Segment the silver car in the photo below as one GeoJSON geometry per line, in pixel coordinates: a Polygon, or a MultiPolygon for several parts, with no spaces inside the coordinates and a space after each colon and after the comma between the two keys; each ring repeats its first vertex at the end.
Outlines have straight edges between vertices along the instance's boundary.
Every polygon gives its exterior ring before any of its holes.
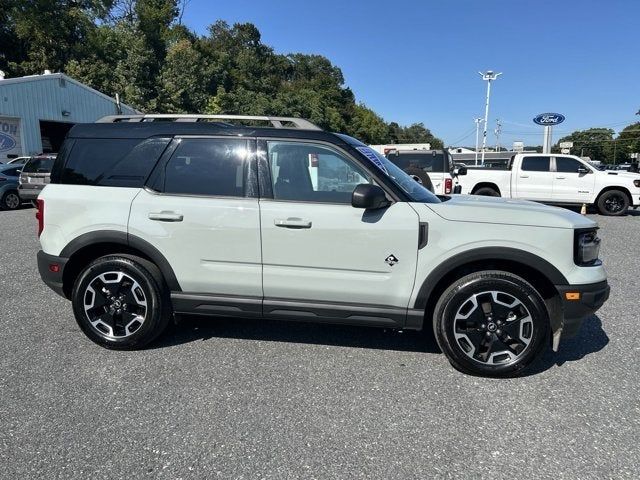
{"type": "Polygon", "coordinates": [[[51,170],[55,161],[56,155],[42,155],[31,157],[25,164],[20,175],[18,192],[22,201],[29,201],[34,203],[44,186],[50,183],[51,170]]]}

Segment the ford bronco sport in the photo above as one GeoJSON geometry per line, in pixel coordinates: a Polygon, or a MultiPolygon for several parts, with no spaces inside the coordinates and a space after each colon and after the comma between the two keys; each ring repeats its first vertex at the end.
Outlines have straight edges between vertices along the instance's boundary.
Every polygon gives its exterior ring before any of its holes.
{"type": "Polygon", "coordinates": [[[461,371],[488,376],[514,376],[535,359],[549,342],[556,351],[561,338],[574,334],[583,318],[595,312],[609,296],[605,271],[598,256],[600,242],[594,221],[572,212],[530,202],[475,196],[437,197],[380,154],[350,136],[325,132],[305,120],[291,118],[184,115],[111,116],[95,124],[78,124],[71,129],[52,170],[51,181],[39,195],[37,216],[42,249],[38,254],[39,271],[46,284],[71,301],[78,325],[92,341],[111,349],[137,349],[149,344],[163,332],[173,314],[268,318],[350,324],[414,330],[433,327],[438,344],[451,363],[461,371]]]}

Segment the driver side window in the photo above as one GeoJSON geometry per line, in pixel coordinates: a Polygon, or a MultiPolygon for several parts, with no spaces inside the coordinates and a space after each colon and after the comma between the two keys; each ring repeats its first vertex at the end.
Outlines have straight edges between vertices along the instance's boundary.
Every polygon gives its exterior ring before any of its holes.
{"type": "Polygon", "coordinates": [[[268,142],[268,150],[274,199],[280,200],[350,204],[353,191],[358,184],[371,183],[369,175],[359,166],[342,154],[330,148],[320,145],[309,143],[287,142],[268,142]]]}

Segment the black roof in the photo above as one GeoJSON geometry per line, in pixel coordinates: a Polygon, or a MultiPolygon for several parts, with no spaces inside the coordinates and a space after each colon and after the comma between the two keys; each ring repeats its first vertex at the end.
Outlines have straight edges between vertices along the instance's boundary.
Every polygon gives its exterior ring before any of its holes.
{"type": "Polygon", "coordinates": [[[131,139],[143,139],[155,136],[197,135],[208,135],[258,137],[291,138],[326,141],[334,143],[344,144],[345,140],[339,135],[319,130],[259,127],[234,125],[216,122],[187,122],[165,121],[156,121],[152,122],[127,122],[105,123],[85,123],[77,124],[68,132],[68,138],[91,138],[114,139],[124,138],[131,139]]]}

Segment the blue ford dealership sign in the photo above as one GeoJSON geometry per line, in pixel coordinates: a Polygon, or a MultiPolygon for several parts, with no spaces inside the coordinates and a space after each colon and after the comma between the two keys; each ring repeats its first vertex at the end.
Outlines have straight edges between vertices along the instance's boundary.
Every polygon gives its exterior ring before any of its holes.
{"type": "Polygon", "coordinates": [[[544,126],[551,126],[556,125],[562,123],[566,118],[562,115],[557,113],[544,113],[536,116],[533,120],[536,124],[544,126]]]}

